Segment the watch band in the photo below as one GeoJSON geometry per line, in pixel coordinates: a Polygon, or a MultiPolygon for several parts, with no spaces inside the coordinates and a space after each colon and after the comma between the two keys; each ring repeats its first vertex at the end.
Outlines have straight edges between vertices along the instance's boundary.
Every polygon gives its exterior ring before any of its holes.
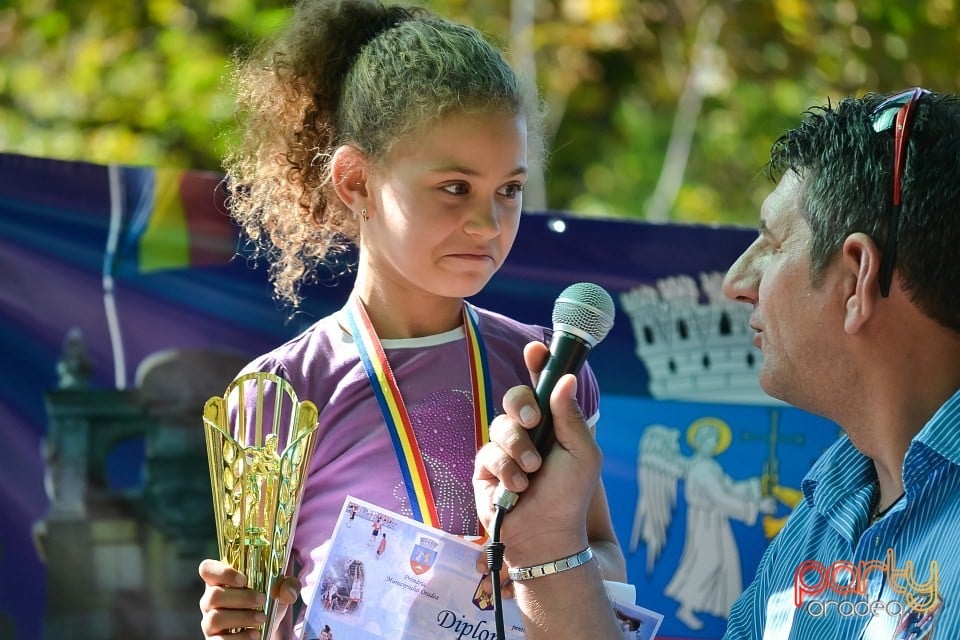
{"type": "Polygon", "coordinates": [[[590,561],[593,557],[593,550],[589,547],[573,555],[557,560],[541,564],[528,567],[516,568],[508,568],[508,574],[511,580],[516,581],[522,581],[562,572],[582,565],[590,561]]]}

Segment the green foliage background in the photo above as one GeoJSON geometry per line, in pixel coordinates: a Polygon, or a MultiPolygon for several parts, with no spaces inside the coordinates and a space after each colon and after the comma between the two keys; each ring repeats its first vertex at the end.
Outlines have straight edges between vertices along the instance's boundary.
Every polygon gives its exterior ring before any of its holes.
{"type": "MultiPolygon", "coordinates": [[[[760,203],[771,187],[760,173],[773,139],[796,122],[808,106],[871,90],[887,91],[915,85],[954,92],[960,82],[958,7],[954,0],[431,0],[422,2],[440,14],[473,24],[515,52],[520,41],[533,44],[538,83],[547,103],[550,160],[546,176],[547,206],[580,214],[694,222],[754,224],[760,203]],[[522,40],[511,39],[511,12],[527,6],[535,13],[534,28],[521,30],[522,40]],[[680,150],[666,164],[666,149],[680,150]]],[[[0,151],[86,161],[220,170],[219,158],[231,135],[232,95],[224,80],[232,52],[272,33],[289,14],[289,2],[271,0],[0,0],[0,151]]]]}

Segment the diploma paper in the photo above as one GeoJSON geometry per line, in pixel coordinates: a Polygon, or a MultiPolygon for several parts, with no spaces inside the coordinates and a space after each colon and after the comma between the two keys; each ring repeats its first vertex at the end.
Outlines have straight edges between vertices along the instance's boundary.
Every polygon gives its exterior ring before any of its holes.
{"type": "MultiPolygon", "coordinates": [[[[497,640],[492,599],[479,589],[481,577],[476,570],[477,556],[483,551],[479,545],[354,498],[348,497],[338,519],[314,598],[307,610],[304,640],[367,640],[371,639],[436,640],[497,640]]],[[[616,603],[617,615],[625,624],[625,639],[652,640],[662,618],[659,614],[624,603],[616,603]]],[[[523,640],[524,636],[519,612],[513,599],[504,599],[503,605],[506,640],[523,640]]]]}

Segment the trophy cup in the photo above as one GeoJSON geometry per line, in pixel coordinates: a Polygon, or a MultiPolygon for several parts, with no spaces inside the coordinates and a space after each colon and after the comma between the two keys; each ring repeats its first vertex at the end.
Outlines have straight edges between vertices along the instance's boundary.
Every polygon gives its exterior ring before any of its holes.
{"type": "Polygon", "coordinates": [[[245,575],[251,588],[266,595],[265,622],[259,630],[261,640],[267,640],[273,632],[275,601],[271,594],[274,583],[282,580],[289,558],[295,526],[303,491],[303,482],[316,444],[318,412],[316,405],[309,401],[299,401],[291,384],[280,376],[263,372],[243,374],[230,383],[222,397],[212,397],[204,405],[203,417],[220,559],[245,575]]]}

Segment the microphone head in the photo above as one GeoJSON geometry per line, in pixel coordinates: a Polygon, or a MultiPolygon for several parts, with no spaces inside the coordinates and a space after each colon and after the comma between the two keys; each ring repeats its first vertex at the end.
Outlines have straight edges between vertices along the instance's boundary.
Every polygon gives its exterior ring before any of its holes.
{"type": "Polygon", "coordinates": [[[552,315],[553,327],[554,331],[562,331],[574,334],[586,341],[591,348],[604,339],[613,326],[615,314],[615,307],[611,296],[601,287],[592,283],[583,282],[570,285],[562,291],[556,300],[552,315]]]}

